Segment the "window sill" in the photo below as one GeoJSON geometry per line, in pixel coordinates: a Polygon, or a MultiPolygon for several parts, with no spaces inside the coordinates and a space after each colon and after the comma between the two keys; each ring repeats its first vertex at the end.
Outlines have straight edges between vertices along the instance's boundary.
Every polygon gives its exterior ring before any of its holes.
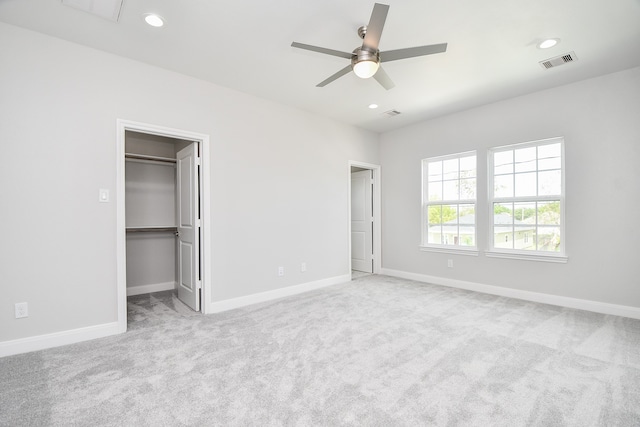
{"type": "Polygon", "coordinates": [[[478,252],[477,248],[467,248],[448,246],[427,246],[421,245],[420,248],[421,251],[434,252],[450,254],[454,254],[472,256],[478,256],[479,252],[478,252]]]}
{"type": "Polygon", "coordinates": [[[513,252],[506,252],[490,251],[486,251],[485,254],[487,257],[496,258],[501,258],[522,260],[537,261],[541,262],[564,263],[568,263],[568,257],[561,255],[527,254],[529,253],[513,252]]]}

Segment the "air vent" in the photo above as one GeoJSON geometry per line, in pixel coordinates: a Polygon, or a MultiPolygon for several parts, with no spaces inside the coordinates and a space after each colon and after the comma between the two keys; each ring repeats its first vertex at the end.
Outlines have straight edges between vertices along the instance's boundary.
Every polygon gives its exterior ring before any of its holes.
{"type": "Polygon", "coordinates": [[[118,21],[124,0],[62,0],[62,4],[81,10],[106,19],[116,22],[118,21]]]}
{"type": "Polygon", "coordinates": [[[578,59],[575,52],[570,52],[565,54],[539,62],[542,67],[546,69],[557,67],[557,66],[576,61],[578,59]]]}
{"type": "Polygon", "coordinates": [[[390,110],[385,112],[382,114],[386,117],[393,117],[398,115],[402,113],[396,110],[390,110]]]}

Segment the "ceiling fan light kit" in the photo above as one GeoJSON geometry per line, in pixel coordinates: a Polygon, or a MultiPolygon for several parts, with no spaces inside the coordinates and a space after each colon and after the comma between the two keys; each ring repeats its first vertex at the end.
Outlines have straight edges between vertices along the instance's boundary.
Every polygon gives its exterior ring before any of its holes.
{"type": "Polygon", "coordinates": [[[379,43],[388,12],[389,6],[375,2],[369,24],[358,28],[358,35],[363,41],[362,46],[355,49],[350,53],[294,42],[290,45],[293,47],[344,58],[351,61],[350,65],[342,69],[315,86],[322,87],[353,71],[359,77],[365,79],[372,77],[387,90],[392,89],[395,85],[380,65],[381,62],[385,62],[445,52],[447,47],[446,43],[408,48],[382,52],[378,50],[379,43]]]}
{"type": "Polygon", "coordinates": [[[366,79],[374,76],[378,70],[380,61],[378,52],[374,51],[369,51],[362,48],[354,49],[354,55],[352,58],[352,69],[357,76],[361,78],[366,79]]]}

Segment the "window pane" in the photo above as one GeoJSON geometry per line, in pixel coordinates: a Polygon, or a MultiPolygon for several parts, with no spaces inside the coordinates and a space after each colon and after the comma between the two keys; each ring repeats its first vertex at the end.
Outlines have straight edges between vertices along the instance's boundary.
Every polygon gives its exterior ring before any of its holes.
{"type": "Polygon", "coordinates": [[[515,150],[515,172],[521,172],[536,171],[536,147],[529,147],[515,150]]]}
{"type": "Polygon", "coordinates": [[[561,170],[554,170],[552,171],[546,171],[538,173],[538,195],[561,195],[561,170]]]}
{"type": "Polygon", "coordinates": [[[513,217],[515,224],[520,224],[524,223],[529,224],[536,224],[536,203],[514,203],[513,217]]]}
{"type": "Polygon", "coordinates": [[[476,177],[476,156],[467,156],[469,157],[464,157],[460,159],[460,177],[465,178],[476,177]]]}
{"type": "Polygon", "coordinates": [[[460,180],[460,199],[466,200],[471,199],[476,199],[476,180],[474,177],[469,179],[464,179],[460,180]]]}
{"type": "Polygon", "coordinates": [[[560,157],[556,157],[552,158],[540,159],[538,162],[538,169],[541,170],[556,169],[560,169],[561,167],[561,161],[560,157]]]}
{"type": "Polygon", "coordinates": [[[530,225],[526,226],[514,226],[514,249],[525,250],[536,250],[535,240],[534,238],[536,229],[535,225],[530,225]]]}
{"type": "Polygon", "coordinates": [[[440,205],[431,205],[429,206],[428,207],[428,224],[430,225],[441,224],[442,222],[441,214],[442,206],[440,205]]]}
{"type": "Polygon", "coordinates": [[[475,205],[471,204],[460,204],[459,207],[459,222],[462,226],[463,224],[467,225],[471,225],[475,224],[475,205]]]}
{"type": "Polygon", "coordinates": [[[521,173],[515,175],[515,197],[535,196],[537,187],[536,182],[536,175],[535,171],[530,173],[521,173]]]}
{"type": "Polygon", "coordinates": [[[442,238],[441,225],[430,225],[428,228],[428,243],[437,244],[442,244],[442,238]]]}
{"type": "Polygon", "coordinates": [[[509,248],[509,249],[513,248],[513,235],[511,227],[494,227],[494,246],[497,248],[509,248]]]}
{"type": "Polygon", "coordinates": [[[557,227],[549,227],[539,226],[537,232],[537,249],[540,251],[559,252],[560,248],[560,229],[557,227]]]}
{"type": "Polygon", "coordinates": [[[561,143],[556,143],[554,144],[550,144],[542,145],[538,146],[538,158],[541,159],[556,157],[561,157],[561,143]]]}
{"type": "Polygon", "coordinates": [[[471,225],[460,225],[459,246],[476,246],[475,239],[475,226],[471,225]]]}
{"type": "Polygon", "coordinates": [[[438,161],[434,162],[429,162],[428,165],[428,182],[442,180],[442,161],[438,161]]]}
{"type": "Polygon", "coordinates": [[[513,208],[513,203],[494,203],[494,218],[493,220],[495,225],[504,224],[512,224],[513,222],[512,216],[513,208]]]}
{"type": "Polygon", "coordinates": [[[443,224],[454,224],[454,225],[458,223],[458,205],[442,205],[442,220],[443,224]]]}
{"type": "Polygon", "coordinates": [[[559,225],[561,217],[560,206],[560,201],[555,201],[551,202],[538,202],[538,224],[545,225],[559,225]]]}
{"type": "Polygon", "coordinates": [[[458,158],[443,161],[443,179],[447,180],[448,179],[456,179],[459,177],[458,164],[458,158]]]}
{"type": "Polygon", "coordinates": [[[538,156],[539,160],[538,165],[538,170],[561,169],[561,144],[550,144],[548,145],[543,145],[538,147],[538,156]]]}
{"type": "Polygon", "coordinates": [[[458,189],[459,184],[457,180],[450,181],[443,181],[443,200],[459,200],[458,189]]]}
{"type": "Polygon", "coordinates": [[[507,151],[497,152],[494,153],[494,174],[498,175],[503,174],[513,173],[513,153],[512,149],[507,151]]]}
{"type": "Polygon", "coordinates": [[[513,197],[513,175],[509,174],[510,175],[496,176],[494,178],[494,197],[498,198],[499,197],[513,197]]]}
{"type": "Polygon", "coordinates": [[[430,182],[428,185],[428,195],[429,201],[438,201],[442,200],[442,181],[438,181],[434,182],[430,182]]]}

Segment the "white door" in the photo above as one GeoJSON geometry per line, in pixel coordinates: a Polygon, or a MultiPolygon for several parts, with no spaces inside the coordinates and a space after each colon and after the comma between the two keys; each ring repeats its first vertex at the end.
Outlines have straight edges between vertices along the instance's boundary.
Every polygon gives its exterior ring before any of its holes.
{"type": "Polygon", "coordinates": [[[372,216],[372,170],[364,170],[366,171],[355,172],[351,174],[351,246],[352,268],[354,270],[371,273],[373,272],[372,216]]]}
{"type": "Polygon", "coordinates": [[[198,169],[199,161],[196,142],[181,150],[177,154],[177,193],[178,265],[178,298],[194,310],[200,312],[200,289],[201,285],[199,264],[200,250],[199,196],[198,175],[198,169]]]}

